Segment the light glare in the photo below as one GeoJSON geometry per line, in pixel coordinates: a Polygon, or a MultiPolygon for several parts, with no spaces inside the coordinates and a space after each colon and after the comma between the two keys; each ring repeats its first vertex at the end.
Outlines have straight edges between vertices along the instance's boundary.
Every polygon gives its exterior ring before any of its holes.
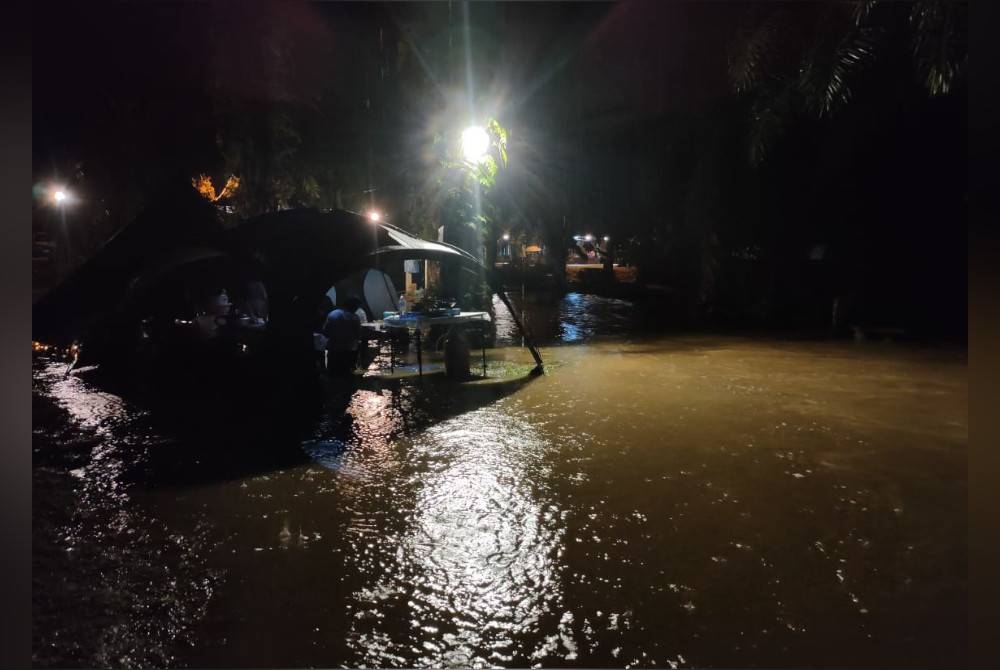
{"type": "Polygon", "coordinates": [[[463,131],[461,139],[463,157],[470,162],[478,162],[482,160],[488,150],[489,144],[489,136],[483,128],[478,126],[474,126],[468,128],[463,131]]]}

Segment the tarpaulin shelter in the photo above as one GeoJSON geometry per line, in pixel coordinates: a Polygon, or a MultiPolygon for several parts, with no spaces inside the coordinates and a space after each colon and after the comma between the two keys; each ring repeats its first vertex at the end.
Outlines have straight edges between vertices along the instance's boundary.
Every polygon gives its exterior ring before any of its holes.
{"type": "Polygon", "coordinates": [[[315,308],[326,291],[337,282],[370,268],[407,260],[430,260],[450,263],[482,277],[506,305],[522,332],[540,370],[542,361],[508,299],[496,274],[468,252],[447,244],[422,240],[385,222],[373,222],[358,213],[343,211],[322,212],[314,209],[285,210],[248,219],[225,231],[214,214],[214,208],[190,189],[161,200],[108,243],[92,260],[36,305],[33,314],[33,339],[63,342],[86,336],[94,328],[121,327],[123,312],[126,319],[131,308],[143,305],[142,296],[164,275],[208,262],[225,263],[266,286],[270,315],[267,331],[280,341],[294,346],[299,339],[307,349],[315,308]]]}
{"type": "Polygon", "coordinates": [[[449,244],[422,240],[385,222],[373,222],[361,214],[346,211],[288,210],[250,219],[233,231],[230,247],[234,253],[255,258],[264,270],[264,281],[271,297],[272,319],[277,318],[283,327],[304,336],[304,324],[311,318],[315,306],[330,286],[347,277],[370,268],[408,260],[428,260],[450,263],[482,277],[510,310],[540,370],[542,361],[512,306],[496,273],[486,267],[473,255],[449,244]]]}
{"type": "Polygon", "coordinates": [[[188,186],[165,190],[147,205],[135,219],[106,242],[103,247],[65,280],[40,299],[32,308],[32,338],[36,340],[60,344],[67,344],[83,336],[119,309],[144,275],[150,277],[176,265],[185,264],[224,254],[225,231],[212,205],[188,186]]]}

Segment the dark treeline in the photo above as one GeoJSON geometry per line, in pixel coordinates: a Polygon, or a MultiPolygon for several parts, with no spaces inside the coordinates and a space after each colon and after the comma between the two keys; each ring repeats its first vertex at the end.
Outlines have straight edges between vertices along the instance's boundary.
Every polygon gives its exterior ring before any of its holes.
{"type": "MultiPolygon", "coordinates": [[[[71,211],[74,251],[84,256],[131,219],[164,183],[208,175],[218,192],[231,175],[241,183],[219,206],[238,217],[294,206],[380,208],[397,224],[430,236],[443,215],[432,145],[477,119],[496,117],[510,132],[510,160],[491,195],[492,226],[545,242],[552,264],[561,264],[573,233],[609,234],[646,283],[670,286],[692,316],[714,322],[827,326],[836,299],[846,322],[901,326],[920,333],[963,337],[965,330],[965,5],[954,3],[866,3],[448,3],[84,3],[36,13],[34,145],[36,182],[57,178],[80,194],[81,204],[71,211]]],[[[49,225],[53,218],[39,203],[37,225],[49,225]]]]}

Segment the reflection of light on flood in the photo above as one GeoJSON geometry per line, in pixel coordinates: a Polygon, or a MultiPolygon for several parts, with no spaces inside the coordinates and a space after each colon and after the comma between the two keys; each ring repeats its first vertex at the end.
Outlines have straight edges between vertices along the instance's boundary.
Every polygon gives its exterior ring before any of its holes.
{"type": "Polygon", "coordinates": [[[627,324],[632,310],[632,304],[626,301],[571,292],[565,295],[558,307],[558,337],[565,343],[575,343],[592,339],[595,335],[611,333],[627,324]]]}
{"type": "MultiPolygon", "coordinates": [[[[374,629],[356,632],[364,662],[379,665],[398,663],[401,655],[412,659],[414,639],[424,641],[417,659],[420,665],[493,665],[531,656],[535,649],[517,649],[517,640],[548,626],[557,629],[561,595],[556,567],[562,536],[557,508],[540,501],[536,493],[548,444],[537,436],[530,425],[492,406],[438,424],[414,439],[409,459],[429,462],[428,470],[420,480],[405,532],[394,549],[397,569],[380,576],[378,584],[355,595],[360,602],[378,612],[378,601],[408,592],[409,635],[402,640],[398,629],[382,631],[377,615],[369,620],[374,629]]],[[[574,645],[568,637],[561,648],[544,650],[555,657],[573,658],[574,645]]]]}
{"type": "Polygon", "coordinates": [[[569,293],[564,298],[559,307],[559,324],[561,339],[565,342],[570,343],[577,342],[591,335],[593,330],[592,324],[588,323],[586,307],[580,293],[569,293]]]}
{"type": "MultiPolygon", "coordinates": [[[[49,555],[40,565],[47,574],[61,577],[41,586],[39,599],[81,603],[100,616],[47,619],[53,639],[72,641],[71,664],[100,667],[174,666],[179,640],[190,640],[195,623],[202,617],[225,570],[209,567],[208,558],[216,547],[200,521],[186,531],[175,531],[132,497],[136,487],[129,473],[148,461],[151,450],[170,448],[167,439],[146,430],[146,414],[117,396],[97,390],[75,374],[66,374],[66,364],[56,363],[35,371],[36,391],[68,412],[72,433],[44,435],[48,448],[58,447],[61,453],[48,455],[51,463],[61,463],[72,481],[65,495],[71,496],[71,513],[55,515],[58,522],[34,536],[49,555]],[[53,549],[65,553],[65,562],[51,555],[53,549]],[[68,470],[69,462],[80,466],[68,470]]],[[[36,434],[45,434],[47,427],[36,426],[36,434]]],[[[49,465],[45,469],[58,472],[58,466],[49,465]]]]}
{"type": "Polygon", "coordinates": [[[523,339],[510,312],[501,299],[496,295],[494,295],[492,301],[496,338],[498,343],[523,344],[523,339]]]}
{"type": "Polygon", "coordinates": [[[126,415],[134,417],[141,413],[132,408],[127,408],[122,399],[109,393],[101,392],[89,386],[74,374],[66,374],[66,364],[50,364],[44,371],[36,373],[37,377],[50,383],[50,396],[63,407],[83,428],[103,431],[107,429],[109,423],[125,420],[126,415]]]}
{"type": "Polygon", "coordinates": [[[332,439],[327,440],[309,440],[302,443],[303,450],[318,464],[325,468],[350,475],[354,473],[350,469],[345,453],[347,446],[343,441],[332,439]]]}
{"type": "Polygon", "coordinates": [[[358,390],[352,395],[345,411],[326,418],[319,427],[315,438],[301,443],[302,449],[319,465],[355,479],[363,477],[366,469],[377,465],[376,461],[385,459],[387,450],[403,424],[398,398],[394,399],[391,391],[358,390]]]}

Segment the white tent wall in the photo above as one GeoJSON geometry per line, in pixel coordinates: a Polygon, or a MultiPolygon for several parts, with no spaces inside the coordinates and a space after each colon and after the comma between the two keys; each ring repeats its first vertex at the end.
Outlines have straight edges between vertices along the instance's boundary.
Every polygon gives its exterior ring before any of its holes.
{"type": "Polygon", "coordinates": [[[371,269],[365,274],[363,286],[363,294],[367,308],[374,319],[381,319],[384,311],[395,311],[397,307],[399,294],[390,276],[379,270],[371,269]]]}
{"type": "Polygon", "coordinates": [[[363,306],[371,320],[380,320],[384,312],[397,310],[399,294],[391,277],[387,274],[379,270],[370,268],[353,275],[339,282],[327,290],[326,294],[336,306],[338,295],[344,297],[351,295],[355,295],[363,301],[363,306]]]}

